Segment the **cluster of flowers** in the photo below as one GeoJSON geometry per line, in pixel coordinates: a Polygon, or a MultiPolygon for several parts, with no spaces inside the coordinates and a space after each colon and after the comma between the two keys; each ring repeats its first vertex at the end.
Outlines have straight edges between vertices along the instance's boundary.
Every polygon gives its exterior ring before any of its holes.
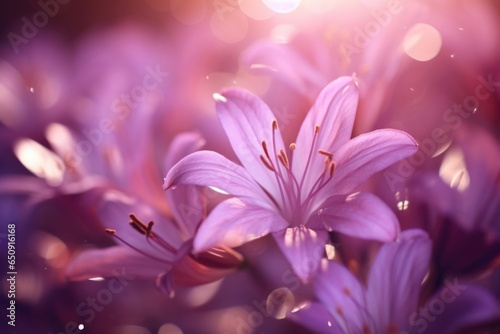
{"type": "MultiPolygon", "coordinates": [[[[207,312],[220,309],[217,325],[201,317],[199,323],[192,323],[198,311],[178,315],[178,326],[189,332],[218,333],[286,332],[349,333],[493,333],[500,330],[500,137],[500,68],[495,57],[500,51],[498,26],[489,1],[460,1],[464,8],[446,2],[399,2],[396,10],[370,10],[368,16],[352,17],[347,26],[341,8],[313,31],[293,32],[283,44],[266,38],[229,50],[206,30],[165,32],[154,35],[133,26],[121,26],[104,34],[95,34],[72,45],[72,57],[57,41],[42,35],[33,40],[18,54],[5,53],[0,65],[0,128],[2,159],[0,174],[0,210],[4,224],[17,224],[17,232],[27,244],[46,235],[56,236],[68,252],[55,267],[72,281],[115,277],[117,269],[154,284],[157,293],[174,306],[190,288],[212,289],[217,283],[217,291],[203,304],[207,312]],[[411,25],[424,19],[439,31],[444,41],[436,57],[422,62],[401,51],[400,45],[411,25]],[[363,32],[358,26],[369,17],[380,25],[378,34],[360,45],[335,29],[363,32]],[[240,56],[240,64],[222,61],[240,56]],[[224,312],[230,315],[230,321],[222,321],[224,312]]],[[[69,285],[57,275],[42,287],[69,285]]],[[[171,315],[156,311],[157,318],[173,320],[171,315]]],[[[23,298],[27,305],[40,303],[40,299],[23,298]]],[[[152,328],[146,313],[140,324],[152,328]]]]}

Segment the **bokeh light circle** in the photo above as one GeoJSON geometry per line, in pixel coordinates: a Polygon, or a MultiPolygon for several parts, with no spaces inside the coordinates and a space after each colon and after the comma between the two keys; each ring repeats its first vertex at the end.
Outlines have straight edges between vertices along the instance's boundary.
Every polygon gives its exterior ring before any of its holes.
{"type": "Polygon", "coordinates": [[[284,14],[289,13],[295,10],[300,6],[301,0],[263,0],[263,2],[268,8],[277,13],[279,13],[284,14]]]}
{"type": "Polygon", "coordinates": [[[403,44],[405,53],[412,58],[419,61],[428,61],[434,58],[438,54],[441,49],[442,43],[442,37],[438,30],[429,24],[417,23],[409,30],[404,39],[403,44]]]}
{"type": "Polygon", "coordinates": [[[210,25],[212,33],[218,38],[223,41],[229,43],[235,43],[240,41],[246,36],[248,29],[248,23],[247,18],[239,9],[232,8],[225,11],[215,11],[212,15],[210,25]]]}

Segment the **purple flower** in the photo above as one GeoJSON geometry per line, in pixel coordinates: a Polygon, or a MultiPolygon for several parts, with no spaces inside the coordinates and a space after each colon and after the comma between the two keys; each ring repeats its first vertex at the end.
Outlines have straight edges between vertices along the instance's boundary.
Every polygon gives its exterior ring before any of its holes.
{"type": "Polygon", "coordinates": [[[237,165],[217,153],[209,151],[200,151],[187,156],[171,169],[165,179],[164,188],[174,188],[179,185],[190,184],[214,187],[228,193],[234,197],[220,203],[211,213],[200,227],[194,242],[194,250],[198,252],[217,245],[232,247],[271,233],[298,275],[306,281],[319,265],[320,257],[311,256],[324,246],[329,231],[335,231],[359,237],[383,241],[393,240],[398,236],[399,226],[394,214],[375,196],[365,193],[352,194],[361,183],[375,173],[415,152],[417,148],[414,139],[404,132],[386,129],[375,131],[350,139],[357,105],[358,94],[356,82],[350,77],[341,77],[328,85],[319,95],[316,102],[303,122],[295,142],[285,147],[276,119],[267,105],[254,95],[242,90],[227,90],[215,96],[218,116],[234,150],[243,166],[237,165]]]}
{"type": "Polygon", "coordinates": [[[317,275],[314,285],[317,301],[305,303],[291,310],[290,318],[319,333],[397,333],[454,333],[460,328],[492,319],[498,319],[499,311],[496,301],[485,291],[473,285],[464,284],[456,279],[448,281],[445,286],[419,307],[421,297],[421,285],[429,268],[432,244],[426,232],[416,229],[403,231],[398,242],[384,244],[380,249],[372,265],[365,285],[346,268],[337,262],[325,261],[321,274],[317,275]]]}
{"type": "Polygon", "coordinates": [[[292,310],[291,318],[317,331],[323,332],[329,329],[333,333],[397,333],[408,326],[408,319],[410,315],[417,307],[420,285],[428,269],[431,250],[431,243],[426,233],[420,230],[403,231],[398,242],[383,244],[371,268],[366,287],[346,268],[337,262],[326,262],[322,272],[316,277],[315,284],[316,295],[319,301],[306,304],[292,310]]]}
{"type": "MultiPolygon", "coordinates": [[[[87,250],[75,258],[67,269],[67,276],[72,279],[84,279],[98,276],[107,277],[112,276],[114,270],[126,269],[127,274],[144,278],[156,279],[158,288],[172,295],[174,291],[174,285],[189,286],[211,282],[221,278],[235,270],[240,265],[242,258],[238,253],[223,247],[210,249],[195,256],[191,253],[193,236],[205,213],[202,196],[195,187],[186,186],[167,193],[163,199],[163,205],[159,205],[159,201],[147,201],[145,197],[135,194],[131,197],[113,188],[105,189],[98,212],[101,219],[107,226],[106,232],[117,239],[120,245],[103,249],[87,250]]],[[[202,142],[198,134],[186,133],[176,137],[172,143],[165,164],[170,167],[183,156],[197,149],[202,142]]]]}

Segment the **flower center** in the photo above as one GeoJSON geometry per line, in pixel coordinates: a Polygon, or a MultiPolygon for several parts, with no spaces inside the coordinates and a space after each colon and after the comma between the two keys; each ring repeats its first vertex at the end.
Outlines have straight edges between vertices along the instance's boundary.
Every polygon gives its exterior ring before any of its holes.
{"type": "Polygon", "coordinates": [[[291,171],[291,163],[293,156],[293,152],[296,148],[296,144],[292,143],[289,147],[290,155],[290,160],[284,149],[278,149],[276,143],[276,132],[278,129],[278,122],[273,119],[272,126],[272,146],[269,148],[265,140],[261,143],[264,154],[260,155],[261,162],[275,175],[279,190],[281,199],[280,205],[274,198],[274,201],[284,215],[293,226],[304,224],[304,220],[312,200],[317,193],[332,179],[335,169],[335,164],[332,153],[322,149],[317,150],[316,153],[325,156],[323,170],[307,192],[302,192],[305,185],[306,176],[310,171],[310,167],[314,153],[314,149],[320,128],[317,124],[314,129],[314,136],[310,147],[306,164],[303,174],[299,178],[291,171]]]}

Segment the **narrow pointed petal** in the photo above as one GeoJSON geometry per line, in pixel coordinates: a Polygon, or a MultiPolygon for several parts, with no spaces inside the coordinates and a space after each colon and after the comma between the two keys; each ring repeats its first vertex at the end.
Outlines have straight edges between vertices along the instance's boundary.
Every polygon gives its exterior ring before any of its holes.
{"type": "Polygon", "coordinates": [[[312,148],[312,159],[308,166],[308,175],[314,175],[313,179],[307,181],[305,189],[310,189],[311,183],[322,172],[324,156],[317,154],[318,149],[322,149],[331,152],[335,152],[339,147],[347,142],[351,136],[356,112],[358,97],[358,88],[352,77],[341,77],[331,83],[322,90],[312,108],[307,115],[303,122],[298,134],[296,141],[297,145],[293,155],[298,158],[294,158],[292,162],[294,175],[303,175],[307,164],[307,159],[312,148]],[[314,136],[316,126],[320,127],[314,146],[311,148],[314,136]]]}
{"type": "Polygon", "coordinates": [[[329,260],[326,267],[322,269],[321,274],[316,277],[315,284],[315,291],[318,298],[327,308],[332,316],[342,330],[338,333],[363,333],[362,329],[363,325],[369,326],[373,323],[367,313],[365,296],[367,292],[360,282],[347,268],[340,264],[329,260]]]}
{"type": "Polygon", "coordinates": [[[167,151],[168,152],[165,158],[164,167],[167,172],[170,169],[179,161],[186,156],[200,149],[205,143],[205,141],[199,133],[193,132],[186,132],[178,135],[173,139],[167,151]]]}
{"type": "MultiPolygon", "coordinates": [[[[183,186],[171,191],[166,191],[165,194],[169,207],[175,221],[187,239],[192,236],[204,216],[203,202],[195,186],[183,186]]],[[[165,170],[167,171],[183,158],[188,155],[200,149],[206,143],[199,133],[192,132],[183,133],[175,137],[169,147],[167,156],[165,160],[165,170]]]]}
{"type": "Polygon", "coordinates": [[[421,230],[416,229],[403,231],[398,242],[383,244],[371,268],[368,280],[368,298],[371,312],[378,323],[377,328],[383,331],[391,326],[396,326],[400,330],[407,328],[409,318],[412,312],[417,309],[418,298],[421,284],[429,268],[432,244],[427,234],[421,230]]]}
{"type": "Polygon", "coordinates": [[[288,224],[277,212],[251,203],[245,203],[235,197],[222,202],[215,208],[201,225],[194,240],[194,251],[198,252],[206,250],[210,248],[220,246],[235,247],[249,241],[286,228],[288,224]]]}
{"type": "Polygon", "coordinates": [[[292,310],[292,312],[287,318],[298,323],[316,333],[344,333],[343,330],[332,315],[328,311],[324,305],[317,302],[311,302],[297,310],[292,310]]]}
{"type": "Polygon", "coordinates": [[[329,197],[321,206],[323,208],[318,211],[318,215],[311,220],[312,227],[321,228],[321,224],[329,230],[360,238],[382,241],[392,241],[397,238],[400,230],[397,218],[387,205],[380,199],[374,195],[362,192],[346,196],[341,195],[329,197]]]}
{"type": "Polygon", "coordinates": [[[276,156],[280,149],[284,149],[283,141],[279,129],[275,130],[276,155],[273,150],[273,134],[272,125],[276,117],[265,103],[261,99],[247,91],[234,89],[225,91],[216,98],[216,104],[217,114],[235,153],[242,164],[259,184],[263,187],[275,198],[279,198],[279,192],[274,173],[269,170],[261,160],[260,156],[265,154],[262,146],[262,141],[266,142],[273,163],[277,163],[276,156]]]}
{"type": "Polygon", "coordinates": [[[267,196],[246,170],[242,167],[232,162],[223,156],[215,152],[209,151],[199,151],[189,155],[177,163],[168,173],[165,179],[164,186],[165,189],[174,188],[179,185],[196,185],[201,186],[214,187],[230,194],[236,197],[242,197],[253,198],[257,201],[264,202],[267,196]]]}
{"type": "Polygon", "coordinates": [[[303,282],[307,282],[318,270],[324,253],[324,248],[328,235],[326,231],[316,231],[301,225],[302,226],[290,227],[272,234],[287,259],[296,273],[303,282]]]}
{"type": "Polygon", "coordinates": [[[124,270],[127,274],[140,277],[154,279],[161,273],[170,269],[171,265],[144,256],[125,246],[116,246],[108,248],[84,251],[72,260],[66,271],[66,276],[71,280],[82,280],[97,277],[113,277],[116,271],[121,272],[124,270]]]}
{"type": "Polygon", "coordinates": [[[299,54],[293,50],[286,44],[280,44],[270,40],[261,40],[248,47],[242,54],[242,63],[250,67],[251,70],[264,74],[281,81],[290,86],[300,93],[307,96],[314,90],[327,84],[324,77],[319,70],[299,54]]]}
{"type": "Polygon", "coordinates": [[[393,164],[412,155],[418,150],[418,146],[415,140],[409,135],[403,131],[388,129],[382,129],[363,134],[351,140],[337,151],[334,156],[334,160],[337,164],[334,176],[334,180],[325,189],[325,191],[333,191],[337,194],[350,193],[371,176],[393,164]]]}

